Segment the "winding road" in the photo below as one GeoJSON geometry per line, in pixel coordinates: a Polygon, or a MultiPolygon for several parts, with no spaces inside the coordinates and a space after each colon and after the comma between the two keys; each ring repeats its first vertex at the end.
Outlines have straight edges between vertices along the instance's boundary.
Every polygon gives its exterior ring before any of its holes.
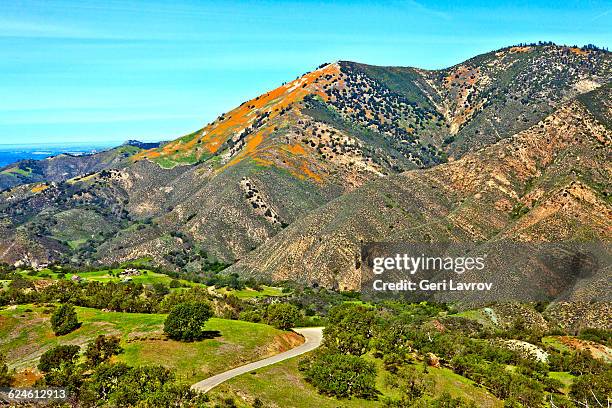
{"type": "Polygon", "coordinates": [[[221,373],[203,380],[191,386],[194,390],[205,393],[220,384],[232,378],[282,361],[295,357],[313,350],[321,345],[323,327],[318,327],[314,328],[296,328],[292,330],[305,338],[305,342],[299,346],[285,352],[251,363],[221,373]]]}

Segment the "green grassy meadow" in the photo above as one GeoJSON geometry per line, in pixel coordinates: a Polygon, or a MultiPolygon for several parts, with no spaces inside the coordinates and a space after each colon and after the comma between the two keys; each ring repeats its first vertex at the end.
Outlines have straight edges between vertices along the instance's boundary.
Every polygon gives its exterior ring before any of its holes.
{"type": "MultiPolygon", "coordinates": [[[[340,400],[335,398],[319,394],[315,388],[304,380],[298,369],[298,363],[302,357],[287,360],[265,368],[234,378],[216,388],[212,393],[217,395],[236,394],[251,402],[258,398],[266,406],[282,406],[300,408],[308,408],[313,407],[326,408],[345,407],[349,408],[356,407],[372,408],[385,406],[381,400],[385,397],[397,397],[397,392],[389,387],[387,380],[388,373],[383,369],[381,361],[367,356],[365,358],[377,364],[377,372],[376,387],[382,394],[380,400],[366,400],[357,398],[340,400]]],[[[454,397],[460,397],[474,402],[481,407],[502,408],[504,403],[483,388],[479,387],[472,381],[455,373],[447,368],[436,368],[428,367],[426,374],[422,365],[414,365],[416,369],[422,372],[431,385],[433,394],[440,395],[444,392],[448,392],[454,397]]]]}
{"type": "Polygon", "coordinates": [[[115,359],[131,365],[159,364],[176,370],[179,380],[189,384],[228,369],[259,359],[291,347],[290,341],[298,341],[294,334],[281,331],[267,325],[213,318],[206,323],[206,330],[215,333],[214,337],[193,343],[183,343],[167,339],[163,334],[163,323],[167,315],[108,312],[88,308],[76,307],[78,318],[83,325],[72,333],[58,337],[54,335],[49,322],[51,311],[48,307],[32,305],[22,305],[0,310],[0,352],[6,353],[10,368],[22,369],[35,367],[39,358],[46,350],[61,344],[74,344],[83,346],[100,334],[119,336],[124,352],[115,359]]]}

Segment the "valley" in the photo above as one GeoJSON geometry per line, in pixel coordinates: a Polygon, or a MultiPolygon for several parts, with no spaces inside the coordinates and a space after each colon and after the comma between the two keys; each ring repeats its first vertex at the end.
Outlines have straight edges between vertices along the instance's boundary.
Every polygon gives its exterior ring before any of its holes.
{"type": "MultiPolygon", "coordinates": [[[[329,62],[219,115],[215,120],[188,134],[157,143],[129,142],[108,150],[85,155],[62,154],[40,160],[21,160],[0,169],[0,387],[59,387],[70,392],[62,407],[412,407],[576,408],[596,405],[612,397],[612,302],[610,298],[612,222],[612,59],[607,49],[538,43],[502,47],[443,69],[379,66],[347,61],[329,62]],[[464,244],[475,253],[491,253],[486,269],[461,271],[463,281],[422,280],[429,297],[415,301],[390,292],[386,298],[366,296],[367,267],[362,248],[378,242],[412,246],[464,244]],[[240,366],[283,354],[304,344],[303,331],[322,327],[322,345],[304,354],[244,372],[205,392],[190,388],[193,384],[240,366]]],[[[395,282],[384,291],[405,291],[404,282],[395,282]]]]}

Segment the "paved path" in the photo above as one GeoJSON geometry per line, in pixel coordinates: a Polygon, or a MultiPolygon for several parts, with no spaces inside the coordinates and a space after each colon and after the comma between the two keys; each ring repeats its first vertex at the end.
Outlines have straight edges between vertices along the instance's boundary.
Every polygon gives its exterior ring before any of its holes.
{"type": "Polygon", "coordinates": [[[322,334],[323,328],[320,327],[316,328],[297,328],[292,330],[304,336],[305,342],[297,347],[287,351],[268,358],[244,365],[203,380],[191,386],[192,389],[202,392],[207,392],[218,385],[234,377],[298,356],[313,350],[320,346],[322,339],[322,334]]]}

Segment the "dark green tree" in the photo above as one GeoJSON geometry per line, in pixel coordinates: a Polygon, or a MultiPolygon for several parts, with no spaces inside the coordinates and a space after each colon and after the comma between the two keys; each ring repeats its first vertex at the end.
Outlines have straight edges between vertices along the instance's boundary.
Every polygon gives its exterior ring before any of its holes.
{"type": "Polygon", "coordinates": [[[320,393],[341,398],[357,397],[366,399],[375,398],[378,393],[375,387],[376,371],[374,364],[356,356],[340,354],[323,354],[312,358],[308,358],[300,362],[300,370],[304,371],[305,379],[314,385],[320,393]]]}
{"type": "Polygon", "coordinates": [[[300,318],[300,311],[294,306],[287,303],[276,303],[269,305],[266,311],[266,323],[279,329],[286,330],[294,326],[300,318]]]}
{"type": "Polygon", "coordinates": [[[585,406],[588,404],[589,407],[607,406],[608,400],[612,395],[612,368],[608,364],[608,368],[600,374],[589,374],[581,376],[574,380],[570,390],[570,398],[580,403],[576,405],[585,406]]]}
{"type": "Polygon", "coordinates": [[[6,363],[6,358],[4,354],[0,353],[0,387],[9,387],[11,384],[13,380],[13,376],[9,370],[8,366],[6,363]]]}
{"type": "Polygon", "coordinates": [[[78,321],[76,312],[73,306],[69,304],[62,304],[55,310],[51,317],[51,325],[54,332],[57,336],[65,335],[77,329],[81,325],[78,321]]]}
{"type": "Polygon", "coordinates": [[[79,345],[61,345],[45,351],[41,357],[37,368],[44,373],[46,373],[56,369],[59,369],[62,363],[66,363],[73,364],[78,356],[80,349],[79,345]]]}
{"type": "Polygon", "coordinates": [[[171,311],[166,319],[164,326],[164,331],[170,338],[181,341],[193,341],[202,339],[205,334],[203,327],[207,320],[213,316],[213,313],[210,306],[206,303],[190,302],[192,303],[184,303],[176,305],[171,311]]]}
{"type": "Polygon", "coordinates": [[[87,364],[91,367],[94,367],[110,359],[114,355],[120,354],[123,350],[119,344],[120,341],[118,337],[112,336],[98,335],[95,340],[89,343],[85,352],[85,356],[87,360],[87,364]]]}
{"type": "Polygon", "coordinates": [[[369,342],[373,335],[374,321],[375,315],[373,310],[360,305],[347,303],[332,308],[328,315],[328,323],[324,331],[324,345],[334,352],[338,352],[344,354],[361,355],[367,352],[369,348],[369,342]]]}

